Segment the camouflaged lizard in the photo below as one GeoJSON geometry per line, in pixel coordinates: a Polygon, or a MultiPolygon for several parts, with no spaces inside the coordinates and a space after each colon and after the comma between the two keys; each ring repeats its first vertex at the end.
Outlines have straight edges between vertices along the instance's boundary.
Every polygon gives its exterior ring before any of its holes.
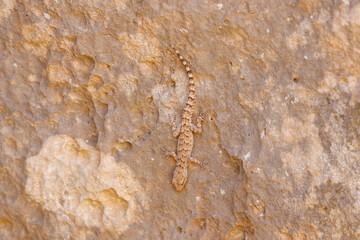
{"type": "Polygon", "coordinates": [[[173,172],[172,182],[174,186],[177,191],[181,191],[186,183],[188,176],[187,170],[189,162],[198,164],[202,165],[203,162],[192,157],[191,156],[194,144],[194,140],[193,133],[200,133],[202,130],[202,122],[204,119],[203,113],[198,114],[196,125],[192,124],[192,118],[194,111],[196,89],[192,71],[187,60],[171,45],[171,48],[177,55],[181,61],[186,70],[189,82],[189,93],[186,105],[183,111],[181,121],[177,126],[175,123],[175,117],[171,121],[172,131],[173,137],[178,137],[177,149],[176,153],[172,151],[167,151],[166,154],[175,158],[176,160],[176,166],[173,172]]]}

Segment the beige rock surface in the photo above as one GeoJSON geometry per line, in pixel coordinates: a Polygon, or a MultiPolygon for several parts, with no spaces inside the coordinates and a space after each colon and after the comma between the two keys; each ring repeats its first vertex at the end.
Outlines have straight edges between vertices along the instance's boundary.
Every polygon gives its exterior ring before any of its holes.
{"type": "Polygon", "coordinates": [[[130,1],[114,0],[73,1],[3,0],[0,6],[0,239],[280,239],[284,240],[323,239],[360,239],[360,0],[324,1],[309,0],[299,1],[186,1],[130,1]],[[176,192],[170,182],[174,163],[163,155],[163,149],[175,150],[176,142],[171,136],[168,115],[180,115],[187,96],[187,79],[180,63],[166,47],[174,44],[193,64],[197,89],[197,107],[207,114],[202,134],[196,134],[193,156],[206,162],[205,167],[190,166],[188,183],[181,192],[176,192]]]}
{"type": "MultiPolygon", "coordinates": [[[[97,150],[89,146],[83,140],[75,141],[72,137],[66,136],[49,137],[44,144],[39,154],[28,159],[26,167],[27,179],[25,189],[26,193],[34,200],[42,205],[44,209],[55,213],[58,221],[74,226],[78,224],[80,226],[84,225],[89,228],[99,228],[100,230],[112,232],[119,235],[125,231],[129,226],[137,220],[141,214],[141,208],[148,208],[148,201],[144,191],[136,180],[133,171],[123,162],[116,163],[112,156],[102,154],[97,150]]],[[[69,239],[69,231],[64,231],[62,235],[69,239]]]]}

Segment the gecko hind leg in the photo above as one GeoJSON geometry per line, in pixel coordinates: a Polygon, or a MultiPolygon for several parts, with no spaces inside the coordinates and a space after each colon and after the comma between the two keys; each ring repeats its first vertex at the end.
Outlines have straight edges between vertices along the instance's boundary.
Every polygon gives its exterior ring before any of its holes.
{"type": "Polygon", "coordinates": [[[201,112],[200,112],[196,120],[196,125],[192,124],[190,124],[191,131],[195,133],[201,133],[202,131],[202,120],[203,122],[205,118],[203,113],[201,112]]]}
{"type": "Polygon", "coordinates": [[[204,162],[203,160],[199,160],[193,157],[189,157],[189,161],[192,163],[198,164],[199,166],[203,166],[204,162]]]}

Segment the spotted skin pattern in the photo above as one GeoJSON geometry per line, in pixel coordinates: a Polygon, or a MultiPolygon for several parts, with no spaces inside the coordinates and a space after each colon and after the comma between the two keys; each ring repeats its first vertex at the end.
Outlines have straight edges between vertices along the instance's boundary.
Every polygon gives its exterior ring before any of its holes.
{"type": "Polygon", "coordinates": [[[194,80],[192,71],[187,60],[180,54],[178,50],[171,46],[171,49],[175,52],[182,63],[187,73],[188,78],[189,82],[189,93],[186,105],[183,111],[181,121],[177,126],[175,122],[176,120],[174,117],[171,121],[172,131],[173,137],[178,138],[177,149],[176,153],[172,151],[167,151],[166,154],[176,159],[176,166],[173,173],[172,183],[177,191],[181,191],[185,185],[187,181],[188,175],[187,170],[189,163],[195,163],[201,165],[203,162],[192,157],[191,156],[194,144],[194,140],[193,133],[198,133],[202,132],[202,121],[204,120],[204,116],[201,112],[198,116],[196,121],[196,125],[192,123],[192,117],[194,113],[194,109],[196,97],[196,88],[194,80]]]}

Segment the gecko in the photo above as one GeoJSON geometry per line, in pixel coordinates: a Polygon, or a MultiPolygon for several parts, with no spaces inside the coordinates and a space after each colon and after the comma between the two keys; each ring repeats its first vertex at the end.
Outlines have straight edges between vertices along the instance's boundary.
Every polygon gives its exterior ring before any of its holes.
{"type": "Polygon", "coordinates": [[[194,138],[193,133],[202,133],[202,121],[204,121],[204,116],[202,112],[199,113],[196,120],[196,125],[192,123],[192,117],[194,113],[194,108],[196,97],[196,88],[194,79],[192,71],[187,60],[181,55],[179,51],[172,46],[169,47],[175,52],[185,68],[187,75],[189,83],[189,91],[187,100],[186,105],[183,111],[181,121],[177,126],[175,122],[177,117],[171,119],[172,134],[174,138],[178,138],[176,154],[174,151],[166,151],[166,155],[173,157],[176,161],[176,165],[173,172],[172,183],[177,191],[181,191],[187,182],[188,174],[187,170],[189,162],[194,163],[201,165],[203,164],[203,161],[197,159],[191,156],[194,144],[194,138]]]}

